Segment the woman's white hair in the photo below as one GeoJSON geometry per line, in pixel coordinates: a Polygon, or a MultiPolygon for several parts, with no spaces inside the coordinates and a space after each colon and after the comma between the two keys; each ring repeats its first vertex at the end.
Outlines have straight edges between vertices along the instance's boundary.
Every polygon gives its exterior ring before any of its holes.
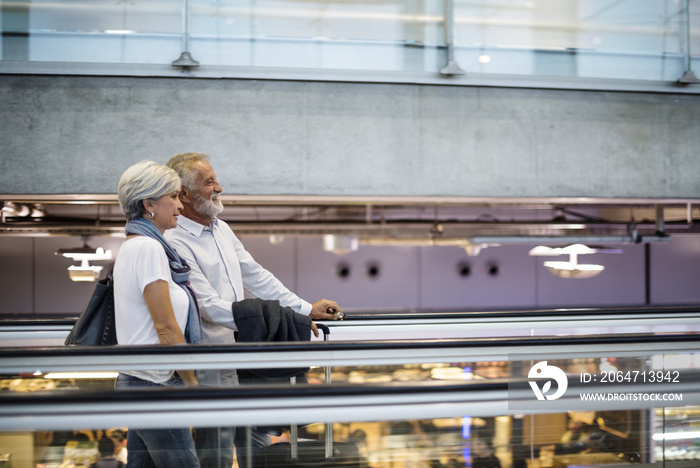
{"type": "Polygon", "coordinates": [[[146,211],[142,201],[151,199],[155,200],[164,195],[169,194],[181,188],[181,180],[175,171],[167,167],[152,161],[141,161],[128,168],[121,176],[118,187],[118,198],[121,209],[125,214],[128,222],[143,216],[146,211]]]}

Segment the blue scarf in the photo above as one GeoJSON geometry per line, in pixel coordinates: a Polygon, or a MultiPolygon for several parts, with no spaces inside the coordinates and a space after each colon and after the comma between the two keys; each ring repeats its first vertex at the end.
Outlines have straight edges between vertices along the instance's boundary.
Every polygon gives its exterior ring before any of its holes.
{"type": "Polygon", "coordinates": [[[194,291],[190,287],[189,282],[190,268],[184,260],[183,261],[172,246],[167,242],[158,229],[153,223],[143,218],[139,218],[129,222],[125,226],[126,235],[140,235],[152,238],[160,242],[163,247],[168,258],[173,281],[183,288],[188,295],[189,303],[188,320],[184,335],[187,343],[202,343],[202,336],[201,321],[194,291]]]}

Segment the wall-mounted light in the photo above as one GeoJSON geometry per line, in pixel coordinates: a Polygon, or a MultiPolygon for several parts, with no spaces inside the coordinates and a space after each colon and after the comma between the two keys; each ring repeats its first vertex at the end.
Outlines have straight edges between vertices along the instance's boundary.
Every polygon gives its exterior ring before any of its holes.
{"type": "Polygon", "coordinates": [[[380,277],[382,267],[379,262],[375,260],[370,260],[366,265],[366,273],[369,278],[374,280],[380,277]]]}
{"type": "Polygon", "coordinates": [[[89,282],[96,281],[99,277],[100,272],[103,268],[102,266],[90,265],[88,261],[97,261],[112,260],[112,254],[111,250],[106,251],[101,247],[95,249],[84,244],[83,247],[63,249],[56,250],[55,255],[60,255],[81,262],[80,265],[72,265],[68,267],[69,276],[72,281],[89,282]]]}
{"type": "Polygon", "coordinates": [[[500,273],[500,266],[498,261],[494,260],[490,260],[486,262],[485,267],[487,275],[491,277],[497,277],[500,273]]]}
{"type": "Polygon", "coordinates": [[[350,276],[352,272],[352,268],[351,265],[345,262],[340,262],[342,263],[337,264],[335,270],[336,276],[341,279],[343,280],[347,280],[350,276]]]}
{"type": "Polygon", "coordinates": [[[466,278],[470,276],[472,272],[472,267],[470,263],[468,261],[462,260],[456,265],[456,269],[457,273],[460,278],[466,278]]]}
{"type": "Polygon", "coordinates": [[[581,279],[594,277],[601,273],[605,268],[602,264],[578,264],[578,255],[583,255],[597,253],[622,253],[621,249],[593,248],[580,244],[573,244],[565,247],[554,248],[543,246],[537,246],[529,251],[529,255],[534,256],[550,256],[569,255],[569,261],[547,261],[543,263],[550,273],[563,278],[572,279],[581,279]]]}

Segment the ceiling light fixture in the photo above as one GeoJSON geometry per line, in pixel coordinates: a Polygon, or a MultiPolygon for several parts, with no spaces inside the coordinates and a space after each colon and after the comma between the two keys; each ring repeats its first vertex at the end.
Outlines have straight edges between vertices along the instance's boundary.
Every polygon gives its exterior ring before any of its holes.
{"type": "Polygon", "coordinates": [[[550,256],[569,255],[569,261],[545,261],[543,264],[547,269],[551,273],[562,278],[571,279],[582,279],[594,277],[601,273],[606,268],[600,264],[578,264],[578,255],[583,255],[597,253],[622,253],[622,249],[592,248],[582,244],[573,244],[568,246],[554,248],[543,246],[539,246],[535,247],[529,251],[529,256],[550,256]]]}
{"type": "Polygon", "coordinates": [[[343,255],[358,250],[359,242],[357,237],[353,236],[333,235],[329,234],[323,236],[323,245],[325,251],[332,252],[339,255],[343,255]]]}
{"type": "Polygon", "coordinates": [[[80,265],[72,265],[68,267],[69,276],[72,281],[85,282],[91,282],[98,279],[100,272],[103,268],[102,266],[90,265],[88,261],[103,261],[112,259],[112,254],[111,250],[105,251],[101,246],[96,249],[89,247],[86,242],[83,247],[63,249],[56,250],[55,255],[60,255],[81,262],[80,265]]]}

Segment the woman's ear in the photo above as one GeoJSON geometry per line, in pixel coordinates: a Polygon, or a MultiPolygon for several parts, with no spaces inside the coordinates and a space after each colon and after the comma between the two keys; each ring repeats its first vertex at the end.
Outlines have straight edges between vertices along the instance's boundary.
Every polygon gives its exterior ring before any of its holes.
{"type": "Polygon", "coordinates": [[[143,201],[142,199],[142,204],[145,211],[144,212],[145,215],[149,215],[148,214],[153,212],[153,204],[154,206],[153,200],[149,199],[144,199],[143,201]]]}

